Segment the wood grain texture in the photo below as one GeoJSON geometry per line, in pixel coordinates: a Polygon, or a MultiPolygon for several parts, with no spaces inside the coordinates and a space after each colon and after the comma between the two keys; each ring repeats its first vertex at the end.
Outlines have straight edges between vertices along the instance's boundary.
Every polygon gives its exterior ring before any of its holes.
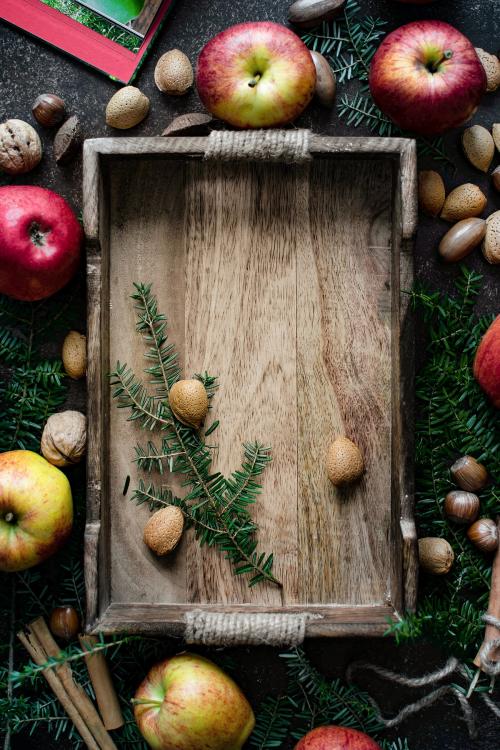
{"type": "Polygon", "coordinates": [[[402,289],[412,285],[411,234],[414,228],[414,146],[404,139],[348,139],[311,137],[314,161],[306,167],[271,164],[202,164],[205,138],[101,139],[86,143],[84,179],[85,225],[102,257],[99,266],[100,289],[91,280],[93,346],[95,392],[89,396],[102,419],[102,428],[90,427],[94,447],[89,458],[89,523],[101,520],[98,573],[87,555],[87,587],[91,603],[88,629],[173,632],[190,606],[232,610],[240,606],[259,611],[323,611],[323,621],[308,625],[308,634],[382,634],[385,618],[415,600],[416,574],[410,446],[411,417],[402,412],[411,405],[412,357],[411,323],[402,289]],[[243,441],[256,439],[272,445],[274,457],[255,508],[261,549],[275,552],[275,573],[285,583],[283,591],[265,585],[249,590],[242,578],[235,579],[219,553],[200,549],[189,532],[172,560],[160,563],[142,544],[142,529],[148,514],[121,495],[126,476],[131,474],[131,489],[138,480],[132,460],[134,444],[146,438],[110,403],[103,376],[120,359],[141,372],[145,347],[134,332],[134,316],[129,296],[133,281],[150,281],[170,322],[170,338],[176,343],[188,376],[205,369],[222,378],[210,418],[219,418],[217,468],[228,472],[240,466],[243,441]],[[323,458],[330,441],[338,432],[351,436],[364,451],[368,473],[356,487],[341,493],[328,484],[323,458]],[[106,455],[96,449],[99,436],[106,455]]]}

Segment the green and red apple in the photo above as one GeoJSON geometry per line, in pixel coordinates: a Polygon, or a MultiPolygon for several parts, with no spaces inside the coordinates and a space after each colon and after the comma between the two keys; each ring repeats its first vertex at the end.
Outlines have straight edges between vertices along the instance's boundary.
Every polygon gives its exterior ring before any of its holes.
{"type": "Polygon", "coordinates": [[[199,95],[206,108],[216,117],[238,128],[263,128],[283,125],[296,119],[310,102],[314,93],[316,81],[316,70],[309,51],[299,37],[286,27],[272,22],[249,22],[233,26],[215,36],[201,51],[197,64],[196,83],[199,95]]]}
{"type": "Polygon", "coordinates": [[[203,657],[188,653],[183,653],[155,664],[138,689],[133,701],[135,717],[140,731],[147,743],[155,750],[240,750],[252,731],[255,721],[251,706],[235,682],[216,665],[203,657]]]}
{"type": "Polygon", "coordinates": [[[316,727],[302,738],[295,747],[295,750],[381,750],[380,745],[364,733],[355,729],[333,725],[316,727]]]}
{"type": "Polygon", "coordinates": [[[437,135],[462,124],[474,114],[486,89],[486,74],[471,42],[455,28],[445,22],[434,20],[423,20],[407,24],[390,33],[380,45],[372,61],[369,79],[371,93],[376,104],[401,129],[425,136],[437,135]]]}
{"type": "Polygon", "coordinates": [[[16,450],[0,454],[0,571],[11,572],[24,570],[40,563],[56,552],[66,540],[71,532],[73,517],[73,509],[71,489],[67,478],[61,471],[36,453],[24,450],[16,450]]]}
{"type": "Polygon", "coordinates": [[[500,314],[495,319],[486,332],[483,337],[476,352],[473,367],[473,372],[476,379],[480,386],[487,395],[496,408],[500,408],[500,314]]]}

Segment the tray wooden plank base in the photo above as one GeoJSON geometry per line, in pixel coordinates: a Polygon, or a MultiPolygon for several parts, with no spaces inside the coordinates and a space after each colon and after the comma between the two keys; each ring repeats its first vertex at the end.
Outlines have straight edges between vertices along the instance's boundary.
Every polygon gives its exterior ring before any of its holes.
{"type": "Polygon", "coordinates": [[[380,634],[403,607],[414,607],[416,586],[415,537],[412,516],[411,447],[412,334],[403,290],[412,284],[411,237],[415,221],[415,144],[401,139],[337,139],[313,137],[311,164],[203,163],[204,139],[111,139],[88,141],[85,146],[84,218],[89,247],[89,484],[86,565],[89,631],[181,632],[184,612],[194,608],[246,612],[305,611],[322,616],[308,625],[308,635],[380,634]],[[169,336],[178,349],[187,377],[206,370],[219,376],[221,385],[207,423],[218,418],[216,468],[228,474],[240,465],[244,440],[271,444],[274,460],[263,477],[263,490],[253,511],[260,527],[259,548],[275,554],[274,572],[284,588],[262,585],[249,589],[244,577],[234,577],[222,556],[213,549],[200,548],[189,531],[174,556],[163,562],[152,556],[142,542],[142,530],[149,513],[121,495],[126,476],[137,482],[133,445],[148,440],[110,401],[106,375],[120,359],[140,373],[145,366],[143,343],[134,331],[134,311],[129,297],[134,281],[150,282],[169,321],[169,336]],[[325,454],[333,437],[346,433],[360,446],[366,461],[366,473],[358,484],[342,491],[331,486],[325,471],[325,454]]]}

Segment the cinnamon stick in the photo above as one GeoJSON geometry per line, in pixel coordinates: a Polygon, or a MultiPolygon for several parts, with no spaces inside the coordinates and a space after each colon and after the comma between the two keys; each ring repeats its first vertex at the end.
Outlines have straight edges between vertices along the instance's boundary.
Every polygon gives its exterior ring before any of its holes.
{"type": "MultiPolygon", "coordinates": [[[[487,613],[500,621],[500,545],[497,549],[493,563],[491,585],[488,608],[487,613]]],[[[474,663],[478,668],[483,669],[481,661],[481,652],[484,646],[491,641],[500,638],[500,631],[493,625],[487,624],[485,628],[485,633],[483,642],[475,658],[474,663]]],[[[488,657],[493,661],[500,661],[500,648],[498,648],[488,657]]],[[[497,528],[500,535],[500,520],[497,518],[497,528]]]]}
{"type": "MultiPolygon", "coordinates": [[[[88,750],[100,750],[99,746],[73,703],[69,697],[59,677],[52,668],[44,669],[42,673],[63,708],[79,733],[88,750]]],[[[42,665],[47,661],[48,657],[35,634],[28,629],[28,633],[20,632],[16,635],[26,649],[34,662],[38,665],[42,665]]]]}
{"type": "MultiPolygon", "coordinates": [[[[116,692],[112,680],[104,653],[101,651],[93,653],[88,653],[85,658],[89,674],[104,725],[108,730],[116,729],[124,725],[124,721],[116,692]]],[[[99,642],[95,636],[89,635],[84,636],[79,636],[79,640],[82,648],[89,651],[99,642]]]]}
{"type": "MultiPolygon", "coordinates": [[[[70,698],[76,707],[85,723],[98,743],[101,750],[117,750],[116,746],[106,729],[94,705],[85,691],[74,679],[70,665],[66,662],[55,667],[55,672],[59,677],[70,698]]],[[[59,657],[60,649],[53,637],[43,617],[39,617],[28,626],[37,638],[49,657],[59,657]]]]}

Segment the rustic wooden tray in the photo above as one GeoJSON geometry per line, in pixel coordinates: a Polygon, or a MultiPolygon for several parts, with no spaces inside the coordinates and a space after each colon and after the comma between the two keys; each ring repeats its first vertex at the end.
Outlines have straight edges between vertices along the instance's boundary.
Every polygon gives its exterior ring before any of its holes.
{"type": "Polygon", "coordinates": [[[185,613],[193,608],[221,612],[311,612],[322,616],[308,623],[307,635],[383,634],[388,619],[415,605],[417,572],[412,504],[412,397],[413,343],[407,296],[402,292],[412,285],[411,239],[416,225],[416,162],[414,141],[402,139],[310,137],[310,164],[203,162],[206,138],[112,138],[86,141],[84,152],[84,222],[88,245],[88,494],[85,568],[88,604],[88,631],[182,632],[185,613]],[[180,350],[186,376],[206,370],[219,375],[222,386],[214,401],[213,418],[219,418],[217,468],[227,472],[240,464],[242,441],[258,440],[273,447],[274,460],[264,476],[263,491],[253,511],[260,527],[260,549],[275,552],[275,573],[284,583],[283,591],[263,584],[249,590],[243,576],[235,578],[219,552],[200,548],[189,531],[174,557],[166,562],[153,558],[141,540],[147,513],[121,494],[127,474],[135,485],[134,444],[145,437],[110,400],[108,374],[119,358],[140,372],[144,366],[142,342],[134,331],[134,314],[129,297],[134,281],[153,282],[161,309],[168,315],[170,336],[180,350]],[[361,447],[368,467],[362,482],[348,490],[335,490],[325,474],[325,452],[334,435],[351,435],[361,447]]]}

